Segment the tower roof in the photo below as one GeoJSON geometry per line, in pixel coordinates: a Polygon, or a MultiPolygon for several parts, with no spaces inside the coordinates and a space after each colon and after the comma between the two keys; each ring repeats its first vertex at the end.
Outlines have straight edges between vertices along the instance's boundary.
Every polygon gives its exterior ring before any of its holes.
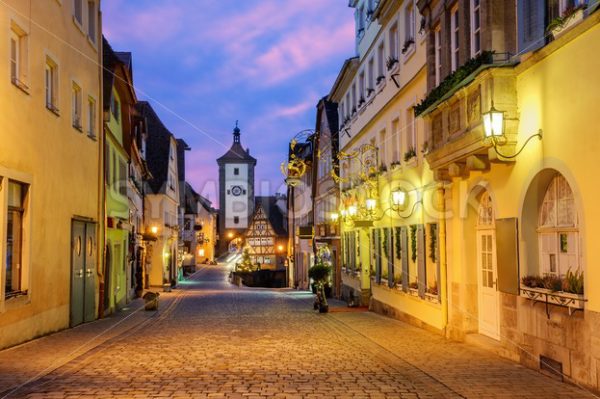
{"type": "Polygon", "coordinates": [[[256,159],[249,155],[249,149],[244,149],[240,141],[241,131],[238,126],[238,122],[236,120],[236,125],[233,131],[233,141],[232,145],[228,151],[224,155],[217,159],[217,164],[228,163],[248,163],[256,165],[256,159]]]}

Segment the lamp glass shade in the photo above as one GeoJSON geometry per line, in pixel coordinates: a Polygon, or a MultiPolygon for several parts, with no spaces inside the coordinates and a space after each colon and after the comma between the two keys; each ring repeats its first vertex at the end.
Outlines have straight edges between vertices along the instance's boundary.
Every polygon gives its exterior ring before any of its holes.
{"type": "Polygon", "coordinates": [[[348,212],[349,216],[356,216],[358,211],[356,206],[354,205],[352,205],[348,207],[348,212]]]}
{"type": "Polygon", "coordinates": [[[504,114],[502,111],[498,111],[493,107],[487,112],[483,114],[483,121],[485,137],[496,137],[503,136],[504,132],[503,133],[504,114]]]}
{"type": "Polygon", "coordinates": [[[368,211],[372,211],[375,210],[377,204],[375,199],[370,198],[366,200],[366,208],[368,211]]]}
{"type": "Polygon", "coordinates": [[[342,217],[346,217],[347,215],[347,211],[344,209],[343,208],[340,212],[342,217]]]}
{"type": "Polygon", "coordinates": [[[406,198],[406,192],[405,192],[401,190],[397,190],[397,191],[392,192],[392,202],[394,206],[402,206],[405,204],[406,198]]]}

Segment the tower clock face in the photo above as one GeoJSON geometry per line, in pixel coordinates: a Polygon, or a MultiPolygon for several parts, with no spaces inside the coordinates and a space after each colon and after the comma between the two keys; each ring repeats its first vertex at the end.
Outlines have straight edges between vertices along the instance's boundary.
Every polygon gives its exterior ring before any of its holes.
{"type": "Polygon", "coordinates": [[[239,186],[233,186],[231,189],[231,193],[235,196],[240,196],[242,193],[242,188],[239,186]]]}

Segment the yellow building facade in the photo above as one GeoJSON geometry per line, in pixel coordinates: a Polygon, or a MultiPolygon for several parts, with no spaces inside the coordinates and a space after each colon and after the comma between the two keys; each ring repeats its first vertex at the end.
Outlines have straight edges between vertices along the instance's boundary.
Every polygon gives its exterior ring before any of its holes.
{"type": "Polygon", "coordinates": [[[100,273],[102,240],[101,157],[102,142],[100,88],[101,51],[99,2],[87,2],[84,8],[75,9],[72,2],[37,2],[7,1],[0,5],[0,27],[6,40],[0,41],[0,52],[5,55],[0,63],[1,122],[0,181],[0,277],[0,347],[7,347],[46,333],[94,319],[97,313],[97,281],[100,273]]]}

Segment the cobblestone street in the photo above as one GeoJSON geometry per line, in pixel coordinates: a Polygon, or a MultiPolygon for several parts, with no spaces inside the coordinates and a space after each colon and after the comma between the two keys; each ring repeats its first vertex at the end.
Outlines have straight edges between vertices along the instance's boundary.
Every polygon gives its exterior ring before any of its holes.
{"type": "MultiPolygon", "coordinates": [[[[312,311],[311,295],[299,291],[235,288],[226,281],[227,269],[221,266],[211,266],[197,273],[163,304],[155,317],[146,317],[148,312],[141,312],[136,325],[72,359],[50,373],[15,390],[5,390],[3,395],[10,397],[49,398],[103,397],[140,398],[152,397],[193,398],[217,397],[238,398],[278,397],[397,398],[588,398],[595,397],[571,385],[564,384],[474,347],[447,341],[431,333],[368,312],[335,312],[322,316],[312,311]]],[[[0,359],[20,357],[34,342],[0,353],[0,359]]],[[[10,372],[9,368],[2,370],[5,380],[10,372]]],[[[58,334],[73,334],[71,330],[58,334]]]]}

